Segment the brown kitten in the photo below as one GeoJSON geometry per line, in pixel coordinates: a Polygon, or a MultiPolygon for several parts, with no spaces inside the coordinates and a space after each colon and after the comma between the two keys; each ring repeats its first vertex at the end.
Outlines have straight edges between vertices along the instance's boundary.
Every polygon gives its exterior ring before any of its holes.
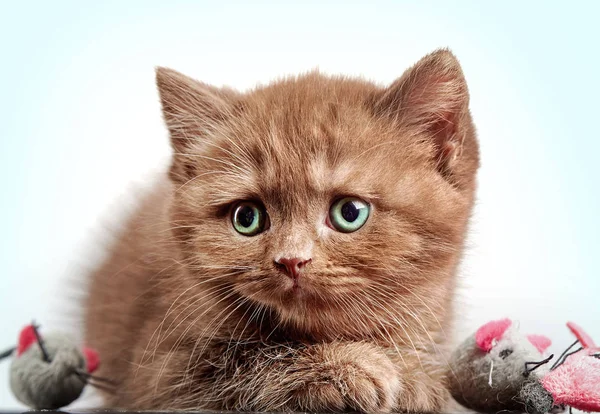
{"type": "Polygon", "coordinates": [[[93,276],[87,307],[87,341],[99,350],[104,362],[99,375],[119,380],[119,393],[108,397],[108,406],[138,409],[210,409],[276,411],[302,410],[315,411],[439,411],[447,398],[444,382],[447,337],[452,325],[452,305],[457,271],[474,196],[478,148],[468,106],[468,90],[458,62],[449,51],[439,50],[425,57],[390,86],[383,88],[362,80],[323,76],[317,72],[282,80],[246,93],[211,87],[161,67],[156,74],[164,115],[175,151],[170,174],[141,203],[109,258],[93,276]]]}

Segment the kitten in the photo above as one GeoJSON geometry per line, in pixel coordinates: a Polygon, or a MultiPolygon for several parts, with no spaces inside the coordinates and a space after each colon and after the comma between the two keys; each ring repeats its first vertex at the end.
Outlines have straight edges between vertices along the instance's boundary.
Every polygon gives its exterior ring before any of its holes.
{"type": "Polygon", "coordinates": [[[457,270],[474,197],[478,147],[468,105],[468,91],[459,63],[449,51],[439,50],[424,58],[385,89],[363,80],[324,76],[316,72],[281,80],[245,93],[208,86],[165,68],[157,69],[157,85],[174,152],[170,173],[141,202],[106,262],[92,276],[86,315],[86,341],[98,349],[103,361],[99,375],[119,381],[118,393],[107,396],[107,406],[134,409],[209,409],[271,411],[439,411],[447,399],[444,374],[457,270]]]}

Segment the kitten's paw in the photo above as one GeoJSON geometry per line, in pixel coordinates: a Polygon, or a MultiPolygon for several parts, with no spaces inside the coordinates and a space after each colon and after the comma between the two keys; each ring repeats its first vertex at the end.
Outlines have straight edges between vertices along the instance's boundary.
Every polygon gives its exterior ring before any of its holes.
{"type": "Polygon", "coordinates": [[[396,367],[386,355],[373,345],[362,343],[352,343],[336,346],[326,345],[315,347],[315,361],[312,367],[311,381],[305,381],[305,385],[297,390],[295,395],[300,409],[311,411],[353,410],[370,413],[389,412],[394,409],[398,396],[401,391],[401,381],[396,367]]]}

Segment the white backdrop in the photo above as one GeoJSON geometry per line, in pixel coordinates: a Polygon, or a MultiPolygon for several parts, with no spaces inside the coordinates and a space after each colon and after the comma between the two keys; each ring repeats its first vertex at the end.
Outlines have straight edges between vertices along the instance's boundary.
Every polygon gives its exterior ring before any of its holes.
{"type": "MultiPolygon", "coordinates": [[[[464,264],[459,316],[463,336],[488,320],[506,316],[519,320],[523,330],[553,337],[558,352],[573,340],[563,324],[575,319],[600,341],[600,312],[596,296],[600,289],[597,261],[600,203],[597,162],[600,138],[597,127],[600,61],[596,52],[600,33],[595,17],[600,11],[600,3],[502,2],[357,2],[247,3],[239,2],[133,2],[58,2],[22,5],[3,1],[0,28],[0,179],[2,185],[0,259],[3,284],[0,294],[0,347],[12,345],[20,328],[34,317],[47,328],[79,330],[71,324],[80,314],[73,299],[82,291],[84,270],[103,254],[107,229],[129,201],[133,187],[147,185],[168,161],[169,147],[154,85],[154,66],[169,66],[206,82],[244,89],[279,76],[319,68],[324,72],[362,75],[382,83],[391,82],[420,57],[438,47],[450,46],[461,61],[471,90],[473,115],[480,135],[482,155],[479,196],[464,264]]],[[[8,360],[0,363],[0,408],[18,407],[8,388],[8,360]]]]}

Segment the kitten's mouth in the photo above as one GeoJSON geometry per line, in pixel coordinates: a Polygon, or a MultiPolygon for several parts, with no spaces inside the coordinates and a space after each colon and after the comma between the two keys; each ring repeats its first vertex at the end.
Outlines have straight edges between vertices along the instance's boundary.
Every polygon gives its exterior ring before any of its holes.
{"type": "Polygon", "coordinates": [[[309,294],[311,289],[309,287],[306,280],[302,280],[302,278],[288,278],[284,282],[280,287],[280,292],[284,300],[284,301],[295,300],[305,297],[309,294]]]}
{"type": "Polygon", "coordinates": [[[301,295],[304,289],[301,285],[301,283],[298,279],[294,279],[293,281],[292,279],[291,287],[286,287],[286,291],[288,291],[292,293],[292,295],[296,296],[301,295]]]}
{"type": "Polygon", "coordinates": [[[293,278],[285,277],[280,274],[273,274],[272,277],[264,276],[261,278],[264,283],[260,283],[253,286],[251,290],[245,290],[239,293],[263,305],[272,306],[276,308],[282,307],[288,309],[297,307],[304,308],[308,306],[312,308],[316,307],[327,306],[326,295],[319,290],[319,286],[314,284],[310,277],[304,278],[293,278]]]}

